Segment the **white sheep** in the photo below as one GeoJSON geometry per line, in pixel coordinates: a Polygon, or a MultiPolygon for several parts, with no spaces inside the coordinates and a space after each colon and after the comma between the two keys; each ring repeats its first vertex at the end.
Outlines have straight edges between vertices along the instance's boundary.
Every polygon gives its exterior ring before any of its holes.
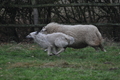
{"type": "Polygon", "coordinates": [[[74,43],[74,38],[65,34],[59,32],[50,34],[44,34],[40,33],[36,34],[36,32],[31,32],[30,34],[25,37],[28,38],[33,38],[36,43],[37,43],[43,48],[48,50],[48,55],[54,55],[52,54],[56,55],[60,55],[58,54],[65,50],[65,48],[69,45],[70,45],[74,43]]]}
{"type": "Polygon", "coordinates": [[[83,48],[89,46],[93,47],[94,48],[96,49],[94,50],[98,50],[99,47],[102,51],[106,52],[107,51],[103,48],[102,43],[102,39],[103,39],[100,32],[99,31],[96,26],[92,25],[66,25],[60,24],[53,22],[51,23],[50,23],[44,27],[42,28],[41,32],[45,34],[47,34],[57,32],[61,32],[63,33],[71,36],[74,37],[75,41],[73,44],[68,46],[68,47],[77,48],[83,48]]]}

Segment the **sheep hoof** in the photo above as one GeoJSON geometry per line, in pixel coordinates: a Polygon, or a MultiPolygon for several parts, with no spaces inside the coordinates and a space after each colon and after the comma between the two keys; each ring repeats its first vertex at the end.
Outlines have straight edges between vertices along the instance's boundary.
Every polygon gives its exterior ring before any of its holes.
{"type": "Polygon", "coordinates": [[[101,51],[106,52],[108,52],[104,49],[101,51]]]}
{"type": "Polygon", "coordinates": [[[105,49],[104,52],[107,52],[105,49]]]}

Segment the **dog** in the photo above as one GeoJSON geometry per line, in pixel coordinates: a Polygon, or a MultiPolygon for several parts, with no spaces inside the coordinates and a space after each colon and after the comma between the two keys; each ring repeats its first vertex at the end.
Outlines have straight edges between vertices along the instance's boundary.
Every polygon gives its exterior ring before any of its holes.
{"type": "Polygon", "coordinates": [[[31,32],[30,34],[25,37],[28,38],[33,38],[34,40],[34,42],[38,43],[39,46],[45,49],[47,49],[47,53],[49,56],[54,55],[59,55],[59,53],[63,52],[67,47],[68,46],[74,43],[75,42],[74,38],[70,36],[63,33],[58,32],[49,34],[44,34],[40,32],[39,33],[35,32],[31,32]]]}

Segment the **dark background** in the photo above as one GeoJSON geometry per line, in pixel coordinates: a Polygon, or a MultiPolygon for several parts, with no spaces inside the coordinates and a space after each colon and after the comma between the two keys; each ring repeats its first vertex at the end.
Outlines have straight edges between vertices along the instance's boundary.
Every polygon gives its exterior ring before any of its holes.
{"type": "MultiPolygon", "coordinates": [[[[120,3],[120,0],[0,0],[0,5],[2,5],[2,7],[0,7],[0,25],[5,24],[17,24],[15,25],[22,24],[34,24],[34,17],[35,17],[32,10],[37,9],[38,13],[38,24],[47,24],[50,22],[56,22],[64,24],[89,24],[100,23],[100,25],[96,25],[102,34],[104,38],[112,40],[118,42],[120,41],[120,25],[101,25],[103,24],[110,23],[114,24],[115,23],[120,23],[120,6],[87,6],[89,5],[83,6],[71,6],[59,7],[61,6],[53,7],[52,6],[46,7],[33,8],[31,7],[11,7],[9,6],[20,5],[29,5],[52,4],[79,4],[83,3],[96,4],[101,3],[105,4],[114,3],[120,3]],[[36,2],[33,2],[34,1],[36,2]]],[[[26,41],[25,36],[30,32],[36,30],[34,27],[11,27],[8,26],[4,27],[0,27],[0,42],[11,42],[9,41],[21,42],[26,41]]],[[[43,26],[40,28],[41,29],[43,26]]]]}

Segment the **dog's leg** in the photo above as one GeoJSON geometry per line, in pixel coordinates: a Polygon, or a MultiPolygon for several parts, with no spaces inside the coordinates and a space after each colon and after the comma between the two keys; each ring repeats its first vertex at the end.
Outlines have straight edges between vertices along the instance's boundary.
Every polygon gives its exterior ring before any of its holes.
{"type": "Polygon", "coordinates": [[[60,50],[55,54],[59,56],[59,54],[65,50],[64,48],[60,48],[60,50]]]}
{"type": "Polygon", "coordinates": [[[56,52],[56,47],[53,47],[52,50],[53,55],[55,55],[57,51],[56,52]]]}
{"type": "Polygon", "coordinates": [[[52,56],[51,49],[53,47],[49,46],[48,49],[48,55],[51,56],[52,56]]]}
{"type": "Polygon", "coordinates": [[[44,50],[45,52],[49,50],[47,49],[44,50]]]}

